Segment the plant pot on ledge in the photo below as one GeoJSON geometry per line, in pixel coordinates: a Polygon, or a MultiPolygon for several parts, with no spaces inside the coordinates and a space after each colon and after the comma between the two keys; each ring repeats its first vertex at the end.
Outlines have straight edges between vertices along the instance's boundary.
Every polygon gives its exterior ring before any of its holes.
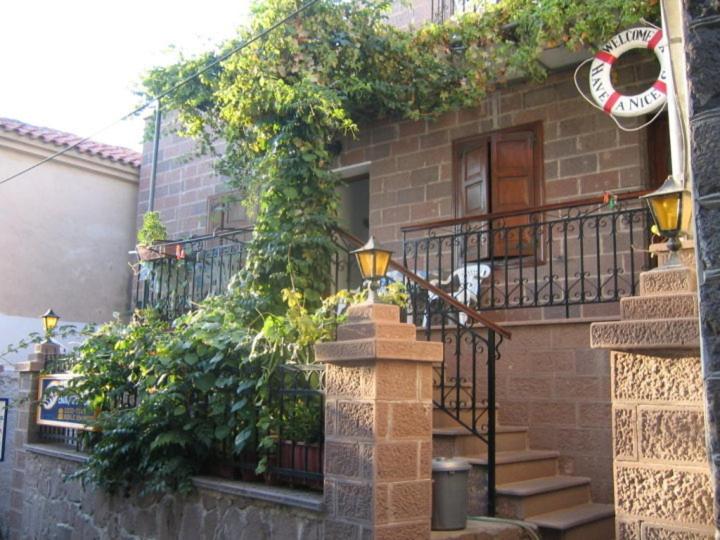
{"type": "Polygon", "coordinates": [[[136,250],[138,257],[141,261],[152,261],[164,258],[176,258],[177,245],[168,243],[158,243],[150,246],[137,245],[136,250]]]}
{"type": "MultiPolygon", "coordinates": [[[[295,442],[288,440],[283,440],[279,442],[278,461],[278,468],[301,473],[305,472],[319,474],[323,472],[323,447],[322,443],[315,443],[295,442]]],[[[287,475],[293,485],[304,486],[313,489],[322,489],[322,480],[318,479],[292,475],[287,475]]],[[[285,476],[281,471],[280,475],[285,476]]]]}

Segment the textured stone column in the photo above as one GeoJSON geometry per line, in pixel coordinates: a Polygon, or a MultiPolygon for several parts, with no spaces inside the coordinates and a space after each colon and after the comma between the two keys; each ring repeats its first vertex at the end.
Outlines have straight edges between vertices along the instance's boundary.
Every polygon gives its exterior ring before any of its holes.
{"type": "MultiPolygon", "coordinates": [[[[640,277],[641,296],[621,299],[621,321],[593,324],[591,328],[592,347],[612,349],[611,359],[616,535],[617,540],[660,538],[704,539],[713,537],[712,485],[704,434],[703,388],[699,344],[698,304],[694,263],[688,250],[683,250],[685,267],[645,272],[640,277]]],[[[660,252],[660,262],[664,261],[667,255],[660,252]]]]}
{"type": "Polygon", "coordinates": [[[15,454],[10,497],[9,526],[11,538],[23,538],[21,532],[23,509],[26,453],[24,444],[37,441],[37,427],[35,423],[39,374],[44,369],[46,356],[60,353],[60,346],[54,343],[43,343],[35,346],[35,352],[28,357],[28,361],[16,364],[16,368],[19,373],[19,389],[17,403],[17,426],[14,436],[15,454]]]}
{"type": "Polygon", "coordinates": [[[328,515],[325,538],[352,540],[368,539],[419,540],[430,538],[432,429],[432,363],[442,360],[442,343],[418,342],[414,325],[399,322],[399,307],[381,304],[363,304],[349,308],[349,321],[338,328],[338,341],[316,346],[317,360],[326,364],[325,474],[324,490],[328,515]]]}

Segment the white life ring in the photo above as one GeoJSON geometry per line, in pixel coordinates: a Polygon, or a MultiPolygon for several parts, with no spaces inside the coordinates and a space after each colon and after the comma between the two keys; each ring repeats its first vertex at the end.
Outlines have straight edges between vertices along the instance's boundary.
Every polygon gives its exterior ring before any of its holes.
{"type": "Polygon", "coordinates": [[[661,29],[657,29],[649,27],[636,27],[624,31],[616,35],[597,52],[592,62],[590,70],[590,88],[594,100],[606,113],[620,117],[632,117],[639,116],[653,112],[665,104],[666,100],[668,68],[666,60],[666,54],[667,42],[661,29]],[[630,50],[639,48],[654,50],[660,65],[660,71],[658,79],[645,91],[636,95],[624,95],[615,90],[611,81],[611,71],[613,65],[621,55],[630,50]]]}

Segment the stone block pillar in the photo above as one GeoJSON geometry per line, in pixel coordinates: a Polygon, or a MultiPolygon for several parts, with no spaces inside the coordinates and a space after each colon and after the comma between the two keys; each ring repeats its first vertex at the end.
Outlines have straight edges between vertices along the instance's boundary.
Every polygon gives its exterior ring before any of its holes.
{"type": "Polygon", "coordinates": [[[10,509],[8,519],[10,538],[22,538],[22,521],[24,498],[25,466],[26,451],[24,449],[25,444],[37,441],[36,411],[38,390],[38,378],[45,365],[45,360],[48,356],[59,354],[60,346],[54,343],[43,343],[35,346],[34,353],[29,355],[28,361],[16,364],[16,368],[19,373],[19,389],[17,401],[14,405],[17,407],[17,427],[14,435],[15,455],[10,492],[10,509]]]}
{"type": "Polygon", "coordinates": [[[442,361],[442,343],[416,341],[415,326],[399,322],[399,307],[385,304],[361,304],[349,308],[348,322],[338,327],[338,341],[316,345],[317,360],[326,364],[325,473],[324,490],[328,516],[325,537],[352,540],[368,539],[419,540],[430,538],[432,429],[432,363],[442,361]]]}
{"type": "Polygon", "coordinates": [[[713,503],[711,478],[704,436],[703,388],[699,344],[698,300],[692,259],[686,252],[682,258],[687,266],[654,270],[640,275],[640,296],[621,299],[621,321],[592,324],[591,341],[593,347],[611,349],[611,361],[615,506],[616,514],[616,539],[621,540],[661,538],[713,539],[713,503]]]}

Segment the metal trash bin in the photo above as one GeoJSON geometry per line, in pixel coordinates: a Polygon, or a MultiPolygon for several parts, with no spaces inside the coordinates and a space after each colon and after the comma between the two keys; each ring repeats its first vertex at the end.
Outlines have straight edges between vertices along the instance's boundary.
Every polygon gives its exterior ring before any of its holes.
{"type": "Polygon", "coordinates": [[[465,460],[453,458],[437,458],[432,460],[432,530],[459,530],[466,528],[467,518],[467,486],[470,464],[465,460]]]}

